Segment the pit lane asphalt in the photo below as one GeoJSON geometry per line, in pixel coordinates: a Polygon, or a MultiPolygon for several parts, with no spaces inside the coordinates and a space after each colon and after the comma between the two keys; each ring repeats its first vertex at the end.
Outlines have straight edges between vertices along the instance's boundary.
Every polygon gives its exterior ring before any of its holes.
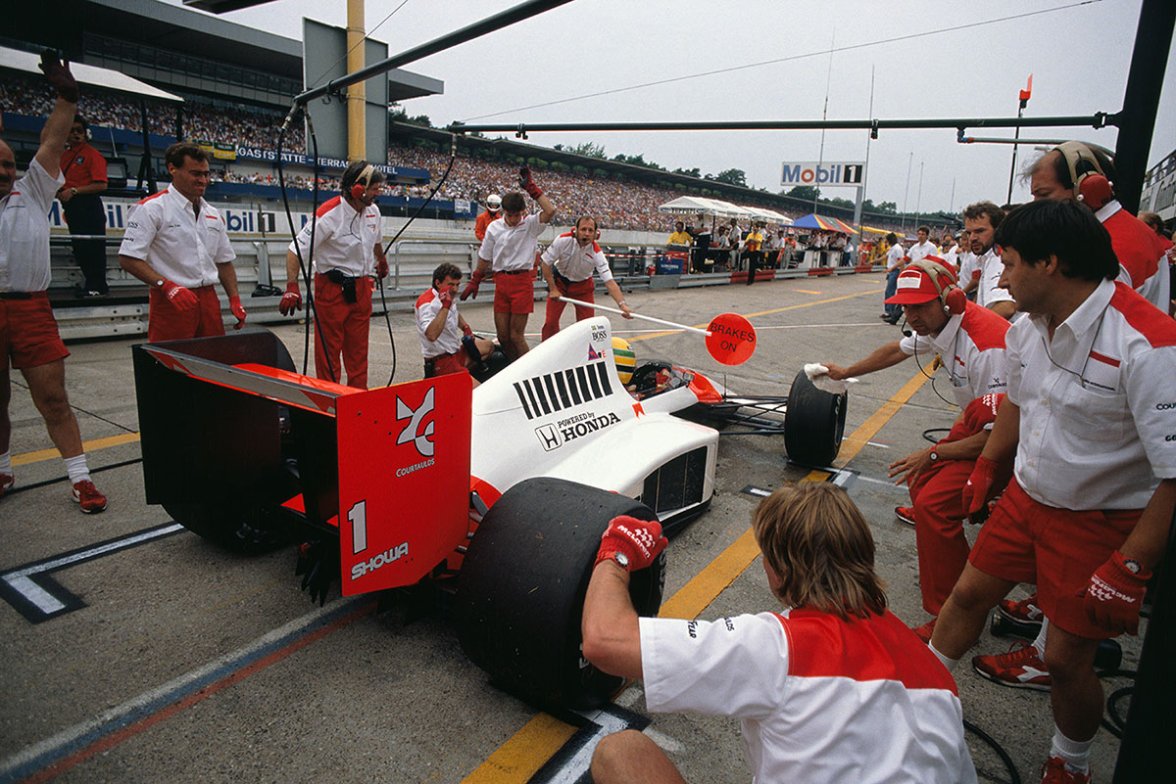
{"type": "MultiPolygon", "coordinates": [[[[589,718],[548,716],[493,688],[461,652],[454,629],[444,618],[418,614],[402,602],[333,596],[321,610],[299,591],[292,548],[251,559],[224,553],[184,530],[172,531],[167,513],[144,503],[130,353],[134,339],[72,344],[66,377],[97,483],[111,499],[107,513],[84,517],[70,500],[59,462],[19,375],[13,373],[12,448],[20,491],[0,501],[0,578],[30,589],[13,570],[31,566],[33,582],[65,600],[67,612],[33,623],[10,602],[0,606],[0,781],[223,782],[233,781],[454,782],[576,781],[600,727],[641,726],[647,720],[639,684],[619,694],[614,708],[589,718]],[[146,532],[145,542],[95,555],[94,546],[146,532]]],[[[883,278],[874,274],[626,294],[631,307],[660,318],[700,327],[718,312],[746,314],[758,330],[758,351],[746,364],[728,369],[711,360],[700,337],[612,317],[616,332],[632,340],[639,360],[664,357],[712,374],[739,394],[784,394],[803,363],[824,360],[847,364],[900,333],[878,319],[883,278]]],[[[917,590],[914,530],[893,518],[893,506],[907,502],[906,492],[885,480],[888,463],[924,445],[923,430],[949,427],[956,411],[910,361],[864,379],[851,390],[840,479],[871,523],[892,608],[912,626],[925,621],[917,590]]],[[[745,531],[757,500],[744,487],[772,488],[784,480],[827,480],[830,475],[785,463],[782,437],[733,436],[721,438],[716,493],[711,509],[671,543],[666,587],[667,607],[674,615],[706,618],[775,608],[745,531]]],[[[1003,743],[1025,780],[1032,780],[1046,755],[1052,727],[1047,694],[996,687],[973,674],[966,659],[956,672],[966,717],[1003,743]]],[[[646,729],[675,759],[690,782],[750,781],[735,721],[697,716],[656,715],[646,729]]],[[[392,314],[400,382],[421,377],[420,351],[410,313],[399,309],[392,314]]],[[[371,326],[372,383],[383,383],[392,368],[387,328],[380,319],[371,326]]],[[[1095,780],[1110,780],[1119,741],[1100,730],[1094,752],[1095,780]]],[[[972,749],[983,782],[1009,780],[994,755],[973,738],[972,749]]],[[[462,313],[479,332],[493,334],[489,303],[463,303],[462,313]]],[[[301,366],[303,328],[290,324],[275,328],[301,366]]],[[[1003,652],[1009,643],[986,634],[972,653],[1003,652]]],[[[1137,664],[1139,640],[1123,637],[1125,668],[1137,664]]],[[[542,302],[530,322],[536,333],[542,319],[542,302]]],[[[1108,692],[1126,681],[1105,679],[1108,692]]],[[[948,398],[947,381],[933,385],[948,398]]]]}

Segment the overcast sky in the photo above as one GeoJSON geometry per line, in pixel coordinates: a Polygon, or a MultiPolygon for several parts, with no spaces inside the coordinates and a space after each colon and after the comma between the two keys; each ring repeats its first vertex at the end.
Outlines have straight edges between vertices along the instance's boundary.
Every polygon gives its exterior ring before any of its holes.
{"type": "MultiPolygon", "coordinates": [[[[870,117],[872,76],[874,118],[1013,117],[1019,92],[1032,72],[1034,89],[1025,116],[1089,115],[1120,110],[1139,14],[1140,0],[989,0],[984,3],[900,0],[575,0],[567,5],[407,66],[446,83],[444,95],[406,102],[409,114],[426,114],[439,126],[455,120],[495,122],[554,122],[820,119],[825,109],[832,120],[870,117]],[[777,62],[594,97],[581,96],[773,60],[777,62]]],[[[639,154],[668,168],[699,168],[703,173],[742,168],[752,186],[779,191],[782,161],[866,159],[866,131],[829,131],[823,141],[819,131],[531,134],[530,142],[546,146],[594,141],[609,154],[639,154]]],[[[893,202],[910,212],[954,208],[982,198],[1005,201],[1012,151],[1008,145],[958,144],[954,130],[884,131],[869,146],[868,199],[893,202]]],[[[519,0],[407,0],[392,0],[366,0],[366,29],[395,54],[518,4],[519,0]]],[[[341,26],[345,23],[345,0],[276,0],[256,8],[223,15],[228,20],[300,40],[302,16],[341,26]]],[[[1176,52],[1170,52],[1148,166],[1176,149],[1176,52]]],[[[1030,138],[1077,138],[1114,148],[1117,130],[1085,128],[1025,130],[1030,138]]],[[[977,135],[1011,137],[1012,130],[968,130],[977,135]]],[[[1027,199],[1027,188],[1017,179],[1013,200],[1027,199]]],[[[853,199],[852,189],[832,189],[824,194],[853,199]]],[[[1022,147],[1021,161],[1037,153],[1022,147]]]]}

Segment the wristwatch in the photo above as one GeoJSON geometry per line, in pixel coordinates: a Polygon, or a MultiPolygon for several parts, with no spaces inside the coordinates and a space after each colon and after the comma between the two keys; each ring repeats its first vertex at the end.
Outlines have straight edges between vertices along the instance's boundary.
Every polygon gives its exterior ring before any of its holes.
{"type": "Polygon", "coordinates": [[[1136,576],[1142,572],[1142,565],[1136,560],[1128,558],[1123,558],[1123,564],[1125,568],[1136,576]]]}
{"type": "Polygon", "coordinates": [[[929,460],[932,464],[939,462],[940,456],[934,446],[929,453],[929,460]]]}
{"type": "Polygon", "coordinates": [[[618,565],[627,570],[630,562],[628,556],[621,552],[615,552],[613,555],[613,559],[618,565]]]}

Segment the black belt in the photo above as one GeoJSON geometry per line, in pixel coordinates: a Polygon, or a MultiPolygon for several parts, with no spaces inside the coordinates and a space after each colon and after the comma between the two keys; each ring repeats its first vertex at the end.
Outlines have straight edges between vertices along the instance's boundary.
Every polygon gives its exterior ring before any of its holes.
{"type": "Polygon", "coordinates": [[[528,273],[532,272],[532,268],[525,268],[527,269],[509,270],[504,270],[496,271],[495,274],[499,274],[514,275],[528,273]]]}
{"type": "Polygon", "coordinates": [[[28,300],[34,298],[34,293],[30,292],[0,292],[0,300],[28,300]]]}

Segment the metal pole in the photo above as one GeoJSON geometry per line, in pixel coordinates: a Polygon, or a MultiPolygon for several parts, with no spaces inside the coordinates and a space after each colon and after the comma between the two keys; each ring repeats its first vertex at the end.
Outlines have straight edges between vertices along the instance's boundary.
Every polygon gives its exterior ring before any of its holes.
{"type": "Polygon", "coordinates": [[[923,182],[924,162],[921,160],[920,167],[920,176],[917,189],[916,206],[915,225],[916,229],[920,223],[921,207],[921,190],[923,182]]]}
{"type": "MultiPolygon", "coordinates": [[[[360,160],[366,158],[366,135],[365,118],[366,86],[364,81],[358,81],[348,86],[347,93],[347,139],[348,157],[352,160],[360,160]]],[[[365,42],[365,10],[363,0],[347,0],[347,28],[346,32],[347,58],[347,68],[353,72],[362,69],[366,61],[365,42]]]]}
{"type": "Polygon", "coordinates": [[[909,203],[909,188],[911,173],[913,162],[913,151],[911,151],[908,158],[908,170],[904,192],[902,220],[901,226],[905,234],[907,214],[909,203]]]}
{"type": "MultiPolygon", "coordinates": [[[[1021,129],[1019,125],[1015,128],[1012,156],[1006,203],[1011,203],[1011,199],[1016,169],[1018,143],[1021,129]]],[[[1019,101],[1018,118],[1021,118],[1027,101],[1019,101]]]]}

